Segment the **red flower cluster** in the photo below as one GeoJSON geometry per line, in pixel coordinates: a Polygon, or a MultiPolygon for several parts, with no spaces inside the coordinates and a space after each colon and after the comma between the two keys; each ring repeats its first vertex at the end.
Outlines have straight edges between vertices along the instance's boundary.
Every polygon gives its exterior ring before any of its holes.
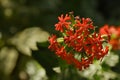
{"type": "Polygon", "coordinates": [[[81,70],[86,68],[89,67],[90,64],[92,64],[94,59],[98,59],[98,60],[103,58],[108,52],[108,48],[106,45],[105,50],[102,45],[104,39],[101,36],[101,34],[98,34],[94,32],[95,26],[94,28],[93,23],[91,19],[89,18],[84,18],[80,19],[77,15],[77,17],[74,17],[71,13],[70,15],[66,14],[66,16],[61,15],[61,17],[58,17],[59,21],[56,25],[55,23],[55,30],[60,31],[62,34],[63,35],[59,38],[55,35],[50,36],[49,38],[49,42],[50,44],[48,48],[54,51],[55,51],[56,55],[62,58],[62,59],[67,61],[67,63],[75,65],[77,68],[81,70]]]}
{"type": "Polygon", "coordinates": [[[110,36],[110,40],[109,43],[113,46],[111,47],[115,50],[120,49],[120,27],[118,26],[113,26],[105,25],[101,27],[99,32],[101,33],[99,34],[108,35],[110,36]]]}

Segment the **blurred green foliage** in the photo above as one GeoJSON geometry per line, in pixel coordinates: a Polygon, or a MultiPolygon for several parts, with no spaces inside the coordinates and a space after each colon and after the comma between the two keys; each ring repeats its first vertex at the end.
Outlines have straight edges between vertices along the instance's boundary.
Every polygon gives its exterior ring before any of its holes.
{"type": "Polygon", "coordinates": [[[56,33],[58,33],[54,31],[54,25],[57,21],[57,17],[61,15],[61,14],[65,14],[73,10],[75,15],[79,15],[81,17],[90,17],[93,21],[95,26],[101,26],[107,23],[111,25],[120,25],[120,4],[119,6],[120,1],[118,0],[51,0],[0,0],[0,80],[120,80],[120,67],[119,69],[120,63],[120,51],[113,51],[113,55],[115,55],[119,58],[116,60],[109,58],[112,61],[108,62],[104,61],[101,68],[97,66],[100,64],[96,64],[92,66],[88,72],[87,71],[83,71],[81,72],[72,66],[68,65],[63,61],[62,61],[57,57],[56,57],[54,53],[48,50],[47,45],[48,47],[48,43],[47,41],[49,34],[56,33]],[[117,61],[119,61],[114,64],[114,66],[112,66],[107,63],[113,63],[111,62],[117,61]],[[92,70],[92,74],[91,77],[88,73],[92,70]],[[56,68],[57,66],[57,71],[52,68],[56,68]],[[98,67],[96,70],[95,65],[98,67]]]}

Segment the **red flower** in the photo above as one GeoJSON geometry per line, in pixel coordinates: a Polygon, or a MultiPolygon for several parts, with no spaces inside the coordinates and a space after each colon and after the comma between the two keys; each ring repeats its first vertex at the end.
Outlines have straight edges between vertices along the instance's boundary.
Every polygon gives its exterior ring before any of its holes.
{"type": "Polygon", "coordinates": [[[63,32],[65,27],[67,30],[69,27],[70,22],[66,22],[69,20],[70,20],[70,18],[68,14],[66,14],[65,18],[62,14],[61,17],[58,17],[59,21],[56,25],[55,23],[55,29],[58,31],[63,32]]]}
{"type": "Polygon", "coordinates": [[[78,29],[77,28],[77,33],[82,34],[80,33],[84,33],[84,37],[85,36],[89,34],[89,29],[94,29],[93,23],[91,19],[89,18],[84,19],[86,18],[82,18],[82,19],[81,23],[79,20],[76,20],[76,24],[75,25],[78,29]]]}
{"type": "Polygon", "coordinates": [[[101,35],[106,34],[110,34],[109,28],[107,24],[105,25],[101,28],[100,29],[99,31],[101,35]]]}
{"type": "MultiPolygon", "coordinates": [[[[59,21],[56,25],[55,23],[55,30],[60,31],[62,33],[62,37],[63,41],[61,42],[60,40],[60,42],[58,41],[56,36],[54,35],[52,35],[49,39],[50,44],[49,48],[53,50],[54,52],[55,50],[56,55],[64,60],[69,64],[73,64],[74,65],[80,70],[84,69],[88,67],[89,67],[90,64],[92,64],[94,59],[98,59],[98,60],[103,58],[108,52],[108,47],[107,47],[104,49],[102,45],[104,39],[101,36],[101,34],[96,34],[98,33],[92,32],[89,31],[92,30],[94,31],[95,27],[94,28],[93,23],[91,19],[89,18],[82,18],[82,19],[83,20],[79,21],[81,19],[76,18],[75,19],[71,18],[70,17],[67,13],[65,17],[64,18],[62,14],[61,17],[58,17],[59,21]],[[81,56],[81,58],[75,58],[76,54],[81,56]]],[[[102,33],[106,34],[109,34],[108,27],[104,26],[106,27],[103,29],[101,29],[101,33],[104,34],[102,33]]]]}
{"type": "Polygon", "coordinates": [[[101,27],[99,32],[101,33],[99,34],[109,34],[110,39],[109,42],[112,46],[114,50],[120,49],[120,27],[113,26],[103,25],[105,26],[101,27]]]}
{"type": "Polygon", "coordinates": [[[120,36],[120,25],[117,29],[118,33],[118,36],[120,36]]]}
{"type": "Polygon", "coordinates": [[[73,59],[73,62],[77,69],[78,68],[80,70],[82,70],[82,66],[81,62],[76,59],[73,59]]]}
{"type": "Polygon", "coordinates": [[[81,62],[83,70],[84,68],[85,70],[88,66],[89,68],[90,63],[91,65],[92,60],[82,58],[81,62]]]}
{"type": "Polygon", "coordinates": [[[54,50],[58,49],[58,45],[59,45],[56,39],[57,39],[56,35],[51,35],[53,36],[49,37],[49,42],[50,44],[48,48],[54,51],[54,50]]]}
{"type": "Polygon", "coordinates": [[[120,39],[112,39],[111,38],[110,43],[112,46],[114,50],[120,49],[120,39]]]}

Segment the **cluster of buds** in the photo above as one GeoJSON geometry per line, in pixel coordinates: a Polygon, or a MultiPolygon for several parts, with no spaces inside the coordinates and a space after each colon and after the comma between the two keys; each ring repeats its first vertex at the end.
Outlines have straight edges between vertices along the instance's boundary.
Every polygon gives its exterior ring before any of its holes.
{"type": "Polygon", "coordinates": [[[78,16],[74,17],[73,13],[69,13],[64,16],[63,13],[59,18],[58,16],[59,22],[55,24],[55,30],[60,32],[62,36],[58,37],[55,35],[54,34],[49,37],[49,42],[50,44],[48,48],[55,52],[56,55],[64,60],[69,64],[76,65],[74,66],[81,70],[85,69],[90,66],[89,65],[93,63],[94,60],[99,60],[103,58],[108,52],[108,46],[103,47],[103,43],[105,40],[102,36],[101,34],[97,34],[95,31],[95,26],[94,28],[93,23],[91,19],[89,18],[81,18],[78,16]]]}
{"type": "Polygon", "coordinates": [[[120,51],[120,26],[110,26],[106,24],[107,25],[102,26],[99,31],[100,34],[103,35],[108,35],[110,38],[109,42],[112,46],[113,51],[114,50],[118,50],[119,49],[120,51]]]}

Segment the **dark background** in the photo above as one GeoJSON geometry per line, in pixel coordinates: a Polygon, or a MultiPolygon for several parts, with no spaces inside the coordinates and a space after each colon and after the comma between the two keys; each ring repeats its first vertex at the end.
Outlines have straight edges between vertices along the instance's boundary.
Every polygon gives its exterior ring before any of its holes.
{"type": "Polygon", "coordinates": [[[46,30],[50,32],[53,27],[53,26],[57,21],[57,17],[61,15],[61,14],[65,14],[73,10],[75,15],[79,15],[81,17],[89,17],[94,21],[94,25],[97,26],[101,26],[105,24],[116,25],[120,25],[120,9],[119,0],[82,0],[51,0],[53,1],[45,0],[8,0],[1,0],[0,9],[0,31],[5,35],[9,36],[13,35],[17,32],[22,30],[28,27],[39,26],[46,30]]]}

